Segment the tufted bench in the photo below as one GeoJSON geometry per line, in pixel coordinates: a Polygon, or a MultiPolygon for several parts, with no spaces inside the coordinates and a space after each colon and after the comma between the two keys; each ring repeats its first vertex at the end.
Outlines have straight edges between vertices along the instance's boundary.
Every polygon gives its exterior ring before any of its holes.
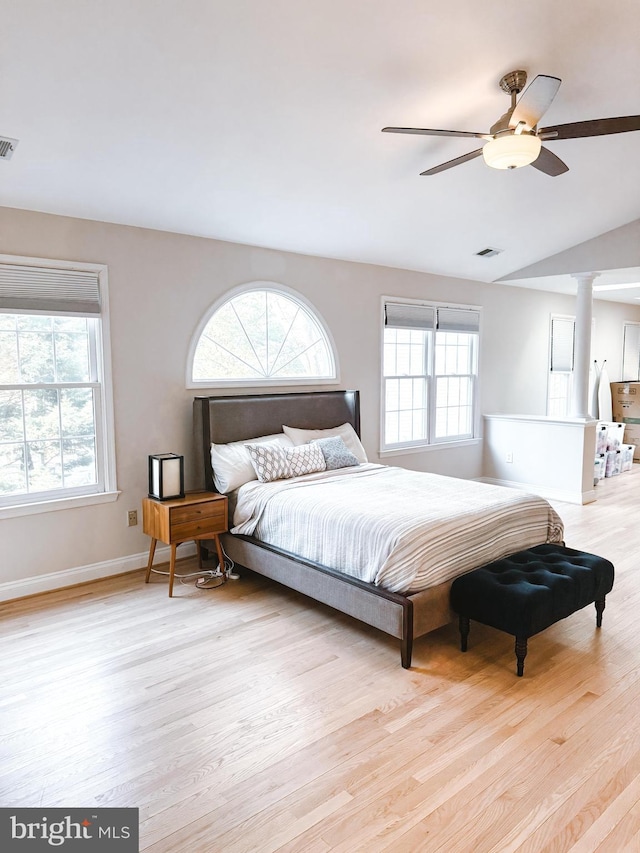
{"type": "Polygon", "coordinates": [[[555,544],[543,544],[510,555],[455,579],[451,588],[451,607],[458,614],[461,639],[461,651],[466,652],[470,619],[514,635],[518,677],[523,675],[528,638],[591,603],[595,603],[597,628],[601,626],[606,596],[613,588],[614,568],[609,561],[601,557],[555,544]]]}

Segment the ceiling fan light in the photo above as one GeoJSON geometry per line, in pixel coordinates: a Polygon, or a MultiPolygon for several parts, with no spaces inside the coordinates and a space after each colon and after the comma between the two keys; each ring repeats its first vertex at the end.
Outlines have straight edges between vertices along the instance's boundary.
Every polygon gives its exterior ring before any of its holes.
{"type": "Polygon", "coordinates": [[[512,169],[531,164],[539,156],[541,148],[541,141],[537,136],[523,133],[506,135],[489,140],[482,149],[483,157],[488,166],[498,169],[512,169]]]}

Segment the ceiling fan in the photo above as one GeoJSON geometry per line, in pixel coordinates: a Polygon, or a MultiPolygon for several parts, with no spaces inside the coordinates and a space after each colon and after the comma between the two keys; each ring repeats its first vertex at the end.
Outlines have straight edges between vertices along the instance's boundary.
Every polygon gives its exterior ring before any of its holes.
{"type": "Polygon", "coordinates": [[[491,127],[488,133],[464,131],[395,127],[383,127],[382,132],[451,137],[469,137],[487,140],[483,147],[424,171],[420,175],[433,175],[481,156],[490,167],[501,169],[513,169],[529,165],[550,176],[557,176],[568,171],[568,166],[541,143],[548,141],[598,136],[640,130],[640,115],[590,120],[539,128],[538,123],[553,101],[562,82],[557,76],[537,75],[518,100],[517,96],[526,86],[527,74],[522,70],[516,70],[502,77],[499,84],[502,90],[511,96],[511,106],[491,127]]]}

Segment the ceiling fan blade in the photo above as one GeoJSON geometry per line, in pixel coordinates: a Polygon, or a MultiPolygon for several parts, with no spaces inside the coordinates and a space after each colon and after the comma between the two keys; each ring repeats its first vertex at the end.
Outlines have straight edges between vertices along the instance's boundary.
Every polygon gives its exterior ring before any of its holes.
{"type": "Polygon", "coordinates": [[[509,121],[509,127],[516,127],[519,123],[524,122],[528,129],[534,128],[547,110],[555,97],[562,82],[560,78],[546,75],[537,75],[521,96],[517,103],[509,121]]]}
{"type": "Polygon", "coordinates": [[[482,147],[452,160],[448,161],[421,173],[422,176],[427,176],[436,174],[466,162],[482,155],[482,147]]]}
{"type": "Polygon", "coordinates": [[[557,176],[568,171],[569,167],[559,158],[547,148],[542,147],[539,156],[530,165],[544,173],[550,176],[557,176]]]}
{"type": "Polygon", "coordinates": [[[548,139],[567,139],[580,138],[628,132],[640,130],[640,115],[611,118],[607,118],[583,121],[547,127],[539,131],[539,135],[548,139]]]}
{"type": "Polygon", "coordinates": [[[489,134],[473,132],[449,130],[415,128],[395,127],[383,127],[382,132],[400,133],[409,134],[434,136],[457,137],[490,138],[489,134]]]}

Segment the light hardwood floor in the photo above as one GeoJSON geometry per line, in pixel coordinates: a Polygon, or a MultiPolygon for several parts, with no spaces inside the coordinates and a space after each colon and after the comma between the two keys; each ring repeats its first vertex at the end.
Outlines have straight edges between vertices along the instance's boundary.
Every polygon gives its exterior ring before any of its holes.
{"type": "Polygon", "coordinates": [[[325,851],[453,851],[457,853],[640,851],[640,647],[636,625],[640,612],[640,464],[632,472],[600,483],[597,503],[583,507],[555,504],[565,521],[567,544],[612,559],[617,577],[605,611],[602,631],[595,630],[595,608],[587,608],[530,640],[524,678],[516,678],[512,637],[472,624],[469,653],[461,654],[454,624],[416,641],[411,671],[401,669],[397,641],[262,579],[246,576],[214,592],[176,584],[175,597],[169,600],[164,577],[145,585],[143,571],[2,606],[2,692],[0,698],[0,806],[135,806],[140,808],[141,849],[150,853],[321,853],[325,851]]]}

